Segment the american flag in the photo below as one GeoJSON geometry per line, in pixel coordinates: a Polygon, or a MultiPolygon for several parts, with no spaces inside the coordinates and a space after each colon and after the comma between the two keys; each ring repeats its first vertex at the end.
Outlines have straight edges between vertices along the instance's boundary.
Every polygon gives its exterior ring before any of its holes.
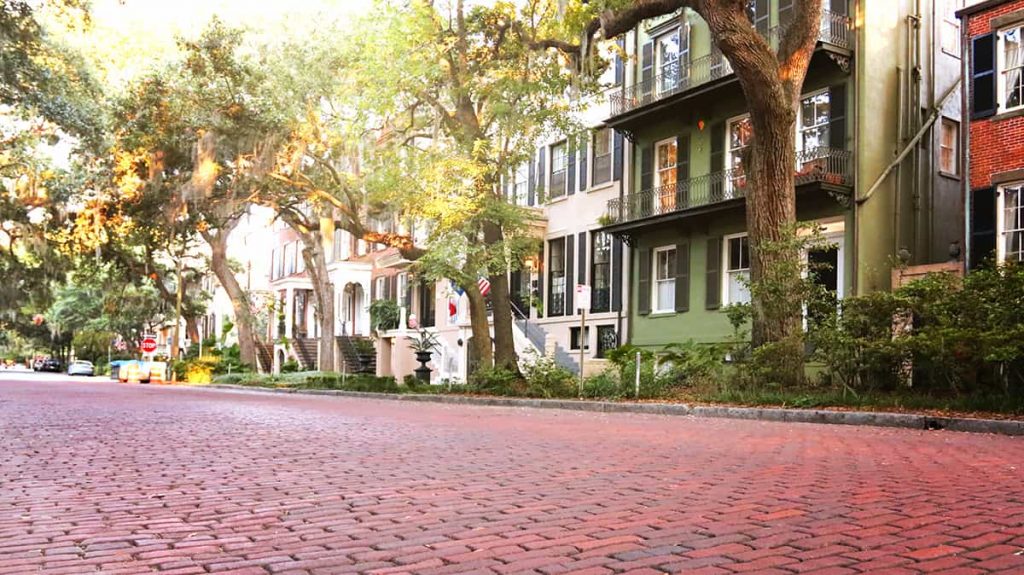
{"type": "Polygon", "coordinates": [[[490,290],[491,286],[490,282],[487,278],[481,277],[478,281],[478,287],[480,292],[482,296],[487,296],[490,290]]]}

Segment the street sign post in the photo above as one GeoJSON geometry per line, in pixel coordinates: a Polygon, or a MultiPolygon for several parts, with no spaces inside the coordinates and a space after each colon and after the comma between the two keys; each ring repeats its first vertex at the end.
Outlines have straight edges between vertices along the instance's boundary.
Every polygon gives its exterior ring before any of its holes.
{"type": "Polygon", "coordinates": [[[581,399],[583,394],[585,355],[588,340],[586,332],[586,311],[590,308],[591,294],[591,289],[589,285],[583,284],[576,284],[575,289],[575,300],[577,309],[581,311],[581,321],[578,341],[580,352],[580,369],[578,389],[578,395],[581,399]]]}
{"type": "Polygon", "coordinates": [[[155,335],[144,335],[140,346],[142,351],[147,354],[153,354],[157,349],[157,340],[155,335]]]}

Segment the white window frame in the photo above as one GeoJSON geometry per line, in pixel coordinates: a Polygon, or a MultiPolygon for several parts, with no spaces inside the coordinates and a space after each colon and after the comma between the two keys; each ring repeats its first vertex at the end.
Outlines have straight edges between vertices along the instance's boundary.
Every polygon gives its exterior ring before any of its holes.
{"type": "MultiPolygon", "coordinates": [[[[1024,96],[1022,96],[1020,104],[1009,108],[1006,103],[1006,79],[1007,72],[1005,59],[1004,34],[1015,29],[1018,31],[1018,37],[1020,42],[1024,45],[1024,23],[1019,23],[999,30],[996,34],[996,53],[997,95],[998,109],[1000,113],[1007,112],[1024,108],[1024,96]]],[[[1024,77],[1024,57],[1021,57],[1021,61],[1015,69],[1024,77]]]]}
{"type": "MultiPolygon", "coordinates": [[[[670,307],[662,307],[665,302],[661,302],[658,296],[659,292],[659,286],[663,283],[670,283],[673,287],[673,295],[675,292],[674,288],[676,279],[674,270],[669,270],[669,277],[661,279],[658,278],[659,266],[659,254],[669,252],[676,252],[676,245],[669,245],[667,246],[661,246],[653,249],[651,261],[652,268],[651,273],[651,313],[656,314],[675,313],[675,304],[674,295],[670,307]]],[[[674,257],[679,257],[677,252],[674,257]]]]}
{"type": "Polygon", "coordinates": [[[516,205],[527,206],[529,197],[529,184],[528,180],[529,174],[529,163],[524,163],[517,168],[513,173],[512,190],[512,200],[516,205]]]}
{"type": "Polygon", "coordinates": [[[591,143],[590,183],[592,188],[605,185],[611,182],[613,177],[614,134],[611,128],[603,128],[595,131],[591,143]],[[602,179],[599,183],[598,178],[599,173],[597,169],[598,158],[607,157],[607,174],[601,173],[602,179]],[[607,152],[604,154],[597,154],[598,148],[597,144],[602,133],[607,143],[607,152]]]}
{"type": "MultiPolygon", "coordinates": [[[[1009,233],[1017,233],[1024,236],[1024,218],[1018,227],[1007,231],[1006,207],[1006,197],[1010,191],[1014,191],[1022,199],[1018,201],[1018,211],[1024,211],[1024,181],[1020,181],[1001,185],[997,188],[996,209],[996,225],[997,235],[996,250],[997,260],[1001,263],[1007,261],[1006,241],[1009,233]]],[[[1017,257],[1017,261],[1024,261],[1024,250],[1017,257]]],[[[1021,242],[1024,243],[1024,237],[1021,242]]]]}
{"type": "Polygon", "coordinates": [[[956,12],[963,7],[963,0],[943,0],[942,20],[939,33],[940,37],[940,46],[943,52],[950,56],[959,59],[962,57],[961,50],[961,38],[960,21],[956,16],[956,12]]]}
{"type": "Polygon", "coordinates": [[[547,176],[548,184],[547,189],[548,191],[547,196],[549,201],[567,196],[568,192],[568,163],[569,153],[567,140],[562,141],[551,144],[549,148],[550,164],[547,176]],[[552,184],[553,176],[559,171],[563,172],[563,183],[560,192],[555,195],[552,184]],[[560,156],[556,156],[556,149],[562,152],[560,156]],[[560,166],[556,161],[559,157],[561,160],[560,166]]]}
{"type": "Polygon", "coordinates": [[[939,148],[940,152],[939,157],[939,169],[940,173],[949,176],[959,177],[960,173],[959,143],[960,133],[960,123],[954,119],[942,117],[940,124],[940,129],[939,148]],[[947,148],[943,144],[944,131],[949,126],[953,131],[951,154],[953,164],[951,170],[947,170],[942,164],[942,151],[947,148]]]}
{"type": "Polygon", "coordinates": [[[721,297],[723,306],[735,303],[748,303],[752,300],[747,287],[747,300],[740,302],[732,301],[730,297],[730,282],[733,273],[740,273],[745,272],[749,279],[750,269],[750,259],[749,234],[745,232],[723,236],[722,257],[721,267],[722,273],[721,297]],[[748,251],[747,264],[747,268],[738,268],[734,270],[730,269],[731,241],[740,238],[747,238],[748,251]]]}
{"type": "MultiPolygon", "coordinates": [[[[822,124],[817,124],[812,127],[806,128],[807,131],[820,129],[823,126],[829,129],[833,115],[831,105],[830,90],[826,88],[802,95],[799,103],[797,107],[796,130],[796,150],[798,155],[805,151],[803,140],[803,133],[805,129],[803,125],[803,105],[805,101],[824,94],[829,96],[829,108],[828,119],[822,124]]],[[[819,144],[819,148],[826,147],[830,147],[827,141],[819,144]]]]}
{"type": "Polygon", "coordinates": [[[397,273],[396,288],[396,292],[394,295],[395,302],[400,306],[411,307],[411,302],[404,301],[406,293],[407,293],[409,284],[409,274],[406,272],[397,273]]]}
{"type": "Polygon", "coordinates": [[[668,93],[679,88],[686,74],[684,66],[689,59],[689,27],[684,25],[660,34],[653,38],[654,43],[655,75],[658,79],[656,89],[658,94],[668,93]],[[666,61],[662,45],[663,40],[674,35],[678,44],[678,51],[674,60],[676,76],[675,82],[668,86],[664,85],[666,66],[672,66],[672,61],[666,61]]]}
{"type": "MultiPolygon", "coordinates": [[[[655,189],[659,189],[662,185],[666,185],[662,181],[662,172],[672,171],[676,171],[678,162],[678,157],[679,151],[677,147],[678,143],[676,137],[671,137],[655,142],[654,147],[654,156],[653,185],[655,189]],[[663,146],[669,146],[676,147],[676,152],[675,154],[676,162],[665,168],[661,168],[659,164],[660,156],[659,150],[663,146]]],[[[676,176],[678,179],[678,172],[676,176]]]]}
{"type": "MultiPolygon", "coordinates": [[[[735,148],[731,147],[731,132],[734,125],[744,121],[750,121],[750,114],[747,113],[728,119],[725,127],[726,131],[725,138],[725,170],[731,170],[734,166],[734,157],[737,152],[749,147],[749,143],[743,147],[735,148]]],[[[733,197],[735,175],[726,179],[726,195],[728,200],[733,197]]],[[[736,166],[742,168],[742,162],[736,166]]],[[[746,178],[745,173],[742,177],[746,178]]]]}
{"type": "Polygon", "coordinates": [[[379,276],[374,279],[375,284],[374,289],[377,300],[385,299],[385,295],[386,290],[385,286],[386,278],[385,276],[379,276]]]}

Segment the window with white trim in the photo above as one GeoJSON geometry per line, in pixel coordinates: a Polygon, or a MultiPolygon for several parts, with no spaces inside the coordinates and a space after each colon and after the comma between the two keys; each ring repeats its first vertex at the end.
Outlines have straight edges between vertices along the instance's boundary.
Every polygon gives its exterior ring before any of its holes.
{"type": "Polygon", "coordinates": [[[684,67],[689,58],[689,48],[688,27],[674,29],[657,37],[655,41],[657,65],[657,72],[659,76],[658,89],[661,94],[668,93],[678,88],[685,74],[684,67]]]}
{"type": "Polygon", "coordinates": [[[296,253],[297,243],[292,242],[285,245],[284,250],[284,271],[283,275],[286,276],[294,274],[296,270],[296,253]]]}
{"type": "Polygon", "coordinates": [[[608,128],[606,128],[595,131],[593,138],[592,186],[596,186],[610,181],[612,176],[612,155],[613,151],[612,130],[608,128]]]}
{"type": "Polygon", "coordinates": [[[386,278],[383,276],[378,276],[375,280],[375,295],[377,300],[384,299],[386,290],[385,286],[386,278]]]}
{"type": "Polygon", "coordinates": [[[656,313],[661,312],[675,312],[675,286],[676,250],[675,246],[667,246],[654,249],[653,255],[653,283],[652,311],[656,313]]]}
{"type": "Polygon", "coordinates": [[[998,92],[1000,111],[1004,112],[1024,107],[1024,51],[1024,25],[1019,25],[1001,30],[997,34],[997,50],[998,92]]]}
{"type": "Polygon", "coordinates": [[[797,129],[797,141],[798,151],[810,152],[818,148],[829,146],[829,125],[831,117],[830,108],[830,93],[827,89],[807,96],[802,99],[798,112],[797,129]]]}
{"type": "Polygon", "coordinates": [[[942,50],[949,55],[957,58],[961,58],[961,44],[959,20],[956,16],[956,11],[963,7],[963,0],[943,0],[942,15],[942,20],[940,34],[940,39],[942,50]]]}
{"type": "Polygon", "coordinates": [[[940,172],[950,175],[959,175],[959,157],[958,153],[959,135],[959,123],[954,120],[947,118],[943,118],[941,123],[940,140],[940,153],[939,164],[940,172]]]}
{"type": "Polygon", "coordinates": [[[397,287],[395,297],[396,302],[401,307],[410,308],[409,293],[409,276],[407,272],[402,272],[397,275],[397,287]]]}
{"type": "Polygon", "coordinates": [[[565,237],[549,241],[548,260],[549,281],[548,308],[548,316],[560,316],[565,315],[566,285],[566,268],[565,237]]]}
{"type": "Polygon", "coordinates": [[[528,185],[529,163],[520,166],[515,171],[513,175],[512,190],[512,195],[513,201],[516,205],[525,206],[528,204],[528,185]]]}
{"type": "Polygon", "coordinates": [[[753,135],[752,126],[749,115],[745,115],[729,121],[727,125],[726,144],[726,169],[731,171],[729,176],[728,197],[732,197],[732,192],[745,187],[746,179],[743,172],[742,159],[743,151],[748,147],[753,135]]]}
{"type": "Polygon", "coordinates": [[[997,246],[997,256],[1000,262],[1011,261],[1024,261],[1024,182],[1002,186],[999,190],[997,202],[997,227],[999,235],[997,246]]]}
{"type": "Polygon", "coordinates": [[[747,283],[750,271],[749,239],[745,234],[724,237],[723,261],[725,273],[723,277],[723,304],[730,304],[749,303],[751,299],[747,283]]]}
{"type": "Polygon", "coordinates": [[[566,194],[567,156],[567,143],[564,141],[550,146],[551,158],[549,182],[549,199],[561,197],[566,194]]]}
{"type": "Polygon", "coordinates": [[[656,163],[654,175],[654,186],[660,213],[671,211],[675,209],[677,174],[677,141],[675,137],[655,143],[655,159],[656,163]]]}

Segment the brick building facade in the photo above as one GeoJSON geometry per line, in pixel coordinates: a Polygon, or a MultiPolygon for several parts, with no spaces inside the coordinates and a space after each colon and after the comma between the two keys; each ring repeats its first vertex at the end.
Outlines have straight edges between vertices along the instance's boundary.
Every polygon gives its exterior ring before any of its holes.
{"type": "Polygon", "coordinates": [[[969,228],[967,242],[970,268],[990,259],[1003,261],[1024,259],[1024,0],[987,0],[958,12],[964,34],[966,90],[963,123],[970,126],[961,139],[967,175],[966,203],[969,228]]]}

